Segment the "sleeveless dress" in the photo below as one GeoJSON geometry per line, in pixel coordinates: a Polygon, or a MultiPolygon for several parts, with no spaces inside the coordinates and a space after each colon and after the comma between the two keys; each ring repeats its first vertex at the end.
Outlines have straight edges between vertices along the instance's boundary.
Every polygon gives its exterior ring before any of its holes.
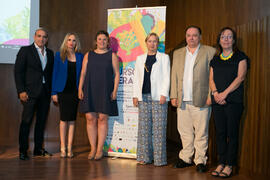
{"type": "Polygon", "coordinates": [[[111,94],[113,90],[114,86],[114,75],[112,63],[112,52],[110,49],[108,52],[101,54],[96,53],[93,51],[88,52],[88,61],[86,73],[84,82],[83,87],[83,92],[84,96],[79,105],[79,111],[82,113],[93,112],[106,114],[110,116],[118,116],[118,111],[117,104],[116,100],[111,101],[111,94]]]}
{"type": "Polygon", "coordinates": [[[72,121],[76,120],[77,115],[78,103],[79,101],[77,93],[78,94],[76,83],[76,62],[72,62],[68,61],[68,70],[67,79],[65,87],[63,91],[58,93],[58,97],[60,113],[60,119],[63,121],[72,121]]]}

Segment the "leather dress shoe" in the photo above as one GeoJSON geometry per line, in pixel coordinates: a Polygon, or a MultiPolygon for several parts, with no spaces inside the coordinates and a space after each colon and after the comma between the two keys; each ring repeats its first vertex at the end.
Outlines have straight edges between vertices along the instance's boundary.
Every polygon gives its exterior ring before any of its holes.
{"type": "Polygon", "coordinates": [[[197,173],[198,172],[202,173],[207,171],[207,169],[206,165],[202,164],[202,163],[198,164],[196,166],[197,173]]]}
{"type": "Polygon", "coordinates": [[[45,156],[43,157],[47,156],[51,156],[53,155],[44,149],[39,149],[41,150],[34,150],[34,151],[33,155],[36,156],[45,156]]]}
{"type": "Polygon", "coordinates": [[[29,155],[28,157],[27,153],[20,153],[19,155],[19,159],[22,160],[29,160],[29,155]]]}
{"type": "Polygon", "coordinates": [[[173,167],[176,168],[183,168],[188,167],[193,165],[191,163],[187,163],[181,159],[179,159],[174,165],[173,167]]]}

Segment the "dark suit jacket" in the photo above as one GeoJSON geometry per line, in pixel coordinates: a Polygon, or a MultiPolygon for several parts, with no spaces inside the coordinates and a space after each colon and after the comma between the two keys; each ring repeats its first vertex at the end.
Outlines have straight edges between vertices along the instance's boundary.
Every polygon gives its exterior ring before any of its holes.
{"type": "Polygon", "coordinates": [[[18,94],[22,92],[27,92],[28,96],[34,98],[39,96],[42,90],[43,77],[44,75],[45,81],[45,86],[48,93],[50,95],[51,93],[52,75],[54,59],[54,55],[53,51],[47,48],[46,47],[47,59],[47,63],[45,68],[43,72],[42,67],[40,59],[34,43],[32,45],[21,47],[17,55],[14,71],[15,75],[15,80],[17,91],[18,94]]]}

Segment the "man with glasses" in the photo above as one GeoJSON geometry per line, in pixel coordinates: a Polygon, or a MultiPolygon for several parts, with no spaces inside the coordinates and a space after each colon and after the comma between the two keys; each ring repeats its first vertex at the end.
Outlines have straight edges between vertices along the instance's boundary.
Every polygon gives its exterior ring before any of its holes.
{"type": "Polygon", "coordinates": [[[206,172],[206,162],[207,160],[206,153],[208,146],[208,127],[210,115],[210,107],[211,102],[209,84],[209,63],[215,53],[215,49],[211,47],[200,44],[201,36],[201,29],[196,26],[190,26],[185,30],[187,47],[182,48],[174,51],[171,79],[171,92],[170,96],[172,105],[177,107],[177,122],[183,148],[180,152],[178,162],[173,166],[176,168],[184,168],[192,165],[192,157],[195,151],[194,163],[196,164],[197,170],[199,172],[206,172]]]}

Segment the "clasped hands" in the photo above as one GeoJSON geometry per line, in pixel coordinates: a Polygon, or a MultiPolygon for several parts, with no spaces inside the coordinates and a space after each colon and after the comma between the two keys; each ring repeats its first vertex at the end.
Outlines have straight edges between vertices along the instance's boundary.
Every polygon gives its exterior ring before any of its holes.
{"type": "MultiPolygon", "coordinates": [[[[166,97],[162,95],[161,94],[159,104],[163,104],[166,103],[166,97]]],[[[138,107],[138,98],[133,98],[133,105],[136,107],[138,107]]]]}
{"type": "MultiPolygon", "coordinates": [[[[178,99],[176,98],[172,98],[171,101],[171,105],[175,107],[178,107],[179,105],[178,99]]],[[[206,105],[209,106],[211,105],[211,99],[209,96],[206,101],[206,105]]]]}
{"type": "Polygon", "coordinates": [[[226,104],[226,100],[225,100],[227,96],[227,95],[224,91],[220,93],[216,92],[213,94],[214,98],[214,99],[216,102],[217,103],[221,105],[225,105],[226,104]]]}

